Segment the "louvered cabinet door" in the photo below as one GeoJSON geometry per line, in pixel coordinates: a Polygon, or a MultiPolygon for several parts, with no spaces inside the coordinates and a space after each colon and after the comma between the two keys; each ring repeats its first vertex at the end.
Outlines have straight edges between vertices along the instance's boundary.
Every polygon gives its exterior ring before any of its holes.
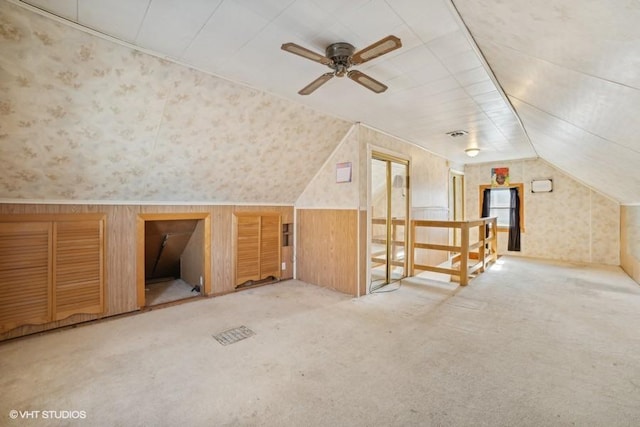
{"type": "Polygon", "coordinates": [[[77,313],[94,314],[103,313],[103,297],[104,223],[99,220],[89,220],[85,221],[59,221],[54,223],[53,288],[53,297],[52,301],[54,320],[60,320],[77,313]]]}
{"type": "Polygon", "coordinates": [[[0,331],[5,331],[26,324],[38,324],[48,322],[51,316],[50,305],[51,278],[50,269],[52,225],[50,222],[20,223],[5,222],[0,224],[0,331]]]}
{"type": "Polygon", "coordinates": [[[280,257],[281,219],[280,215],[263,215],[261,221],[260,276],[260,280],[272,276],[279,279],[280,275],[280,257]]]}
{"type": "Polygon", "coordinates": [[[241,284],[250,280],[259,280],[260,276],[260,216],[241,215],[236,217],[236,286],[241,284]]]}

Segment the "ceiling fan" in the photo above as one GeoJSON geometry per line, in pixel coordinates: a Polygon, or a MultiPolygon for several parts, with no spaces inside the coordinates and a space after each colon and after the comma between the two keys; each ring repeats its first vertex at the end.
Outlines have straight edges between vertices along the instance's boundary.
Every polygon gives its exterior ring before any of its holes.
{"type": "Polygon", "coordinates": [[[324,74],[297,92],[301,95],[309,95],[332,78],[345,76],[376,93],[384,92],[388,87],[358,70],[350,70],[350,66],[362,64],[401,47],[401,41],[397,36],[390,35],[356,52],[354,46],[345,42],[333,43],[327,47],[324,56],[293,43],[284,43],[280,49],[328,66],[334,71],[324,74]]]}

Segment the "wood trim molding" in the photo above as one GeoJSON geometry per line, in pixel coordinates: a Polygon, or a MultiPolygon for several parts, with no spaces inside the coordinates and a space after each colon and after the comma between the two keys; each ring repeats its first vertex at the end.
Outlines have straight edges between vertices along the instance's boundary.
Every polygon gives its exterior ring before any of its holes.
{"type": "MultiPolygon", "coordinates": [[[[519,210],[520,218],[520,228],[522,233],[526,232],[525,231],[525,225],[524,204],[525,206],[524,197],[524,187],[523,183],[512,183],[508,186],[500,187],[493,187],[489,184],[483,184],[479,185],[479,201],[478,205],[479,213],[479,217],[482,217],[482,210],[483,194],[485,189],[506,188],[517,188],[519,192],[520,200],[520,206],[519,210]]],[[[497,228],[498,232],[508,232],[508,227],[498,226],[497,228]]]]}
{"type": "Polygon", "coordinates": [[[151,221],[176,220],[204,220],[204,246],[203,275],[203,295],[209,295],[212,289],[211,278],[211,213],[203,212],[201,213],[150,213],[138,214],[136,220],[136,272],[137,304],[138,308],[143,308],[145,304],[145,221],[151,221]]]}

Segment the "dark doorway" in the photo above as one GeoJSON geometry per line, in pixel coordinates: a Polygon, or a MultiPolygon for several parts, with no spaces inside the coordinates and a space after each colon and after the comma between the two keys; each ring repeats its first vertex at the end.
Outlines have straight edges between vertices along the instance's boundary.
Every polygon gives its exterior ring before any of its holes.
{"type": "Polygon", "coordinates": [[[181,218],[177,215],[168,219],[146,219],[138,223],[138,234],[141,240],[138,244],[139,280],[138,302],[140,307],[157,305],[194,297],[206,294],[206,287],[207,277],[205,263],[207,258],[205,242],[208,234],[208,219],[198,218],[191,215],[181,218]],[[139,270],[143,265],[144,271],[139,270]]]}

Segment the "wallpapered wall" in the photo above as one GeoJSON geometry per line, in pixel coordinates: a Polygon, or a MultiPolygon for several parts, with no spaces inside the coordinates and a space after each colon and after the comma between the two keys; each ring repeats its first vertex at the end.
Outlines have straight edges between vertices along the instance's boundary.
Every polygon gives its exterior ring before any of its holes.
{"type": "Polygon", "coordinates": [[[359,185],[360,185],[358,155],[359,157],[358,145],[359,125],[354,125],[340,144],[321,169],[308,185],[296,202],[296,208],[319,208],[358,209],[359,185]],[[351,162],[351,182],[336,183],[336,172],[337,164],[351,162]]]}
{"type": "Polygon", "coordinates": [[[640,206],[621,206],[621,264],[623,268],[636,282],[640,283],[640,206]]]}
{"type": "Polygon", "coordinates": [[[412,206],[422,212],[421,208],[426,208],[440,219],[446,219],[448,210],[448,165],[447,161],[420,148],[362,125],[356,124],[320,171],[309,184],[296,203],[296,207],[310,207],[367,209],[367,172],[369,160],[367,149],[368,145],[411,157],[411,195],[412,206]],[[336,165],[343,162],[352,162],[352,183],[336,183],[336,165]]]}
{"type": "MultiPolygon", "coordinates": [[[[524,203],[525,231],[521,236],[521,252],[509,252],[510,254],[570,261],[602,263],[614,265],[619,265],[620,255],[619,229],[620,225],[620,208],[618,203],[583,185],[544,161],[538,159],[465,166],[465,210],[467,219],[480,217],[479,185],[491,183],[491,167],[509,167],[510,183],[524,183],[524,203]],[[531,193],[530,187],[531,179],[553,178],[553,191],[549,193],[531,193]]],[[[499,233],[499,253],[506,253],[507,233],[499,233]]]]}
{"type": "Polygon", "coordinates": [[[323,115],[303,106],[115,44],[40,16],[5,2],[0,2],[0,157],[3,161],[0,177],[0,199],[66,200],[177,201],[268,203],[293,203],[349,129],[349,123],[323,115]]]}
{"type": "MultiPolygon", "coordinates": [[[[441,212],[445,212],[443,219],[447,218],[446,214],[448,210],[448,162],[443,158],[430,153],[425,150],[365,126],[360,126],[360,158],[361,178],[366,184],[366,170],[369,160],[367,154],[367,147],[369,143],[373,148],[377,147],[411,157],[411,205],[415,208],[427,208],[440,218],[441,212]],[[364,172],[364,178],[361,177],[364,172]],[[440,213],[435,214],[438,210],[440,213]]],[[[362,209],[366,209],[367,194],[366,196],[367,187],[360,185],[360,201],[362,209]]]]}

